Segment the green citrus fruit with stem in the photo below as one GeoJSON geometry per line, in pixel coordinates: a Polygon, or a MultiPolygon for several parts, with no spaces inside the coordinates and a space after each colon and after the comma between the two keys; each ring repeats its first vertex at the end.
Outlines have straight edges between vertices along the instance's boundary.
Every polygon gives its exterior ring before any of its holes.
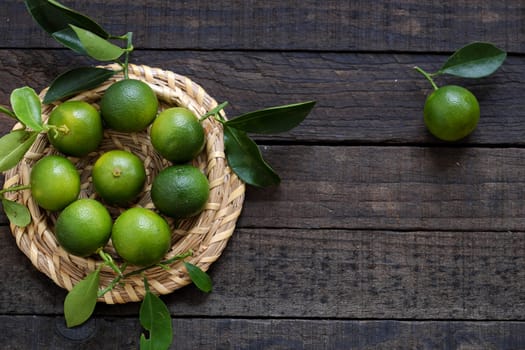
{"type": "Polygon", "coordinates": [[[70,160],[64,157],[56,155],[48,155],[37,161],[32,168],[30,175],[30,179],[31,193],[33,198],[39,206],[45,209],[53,211],[57,211],[62,209],[77,199],[80,192],[80,177],[76,168],[70,160]]]}
{"type": "Polygon", "coordinates": [[[53,109],[49,116],[47,123],[49,129],[47,134],[49,141],[56,149],[65,154],[70,156],[81,157],[97,149],[101,142],[103,137],[103,126],[101,117],[97,109],[90,104],[84,101],[66,101],[53,109]]]}
{"type": "Polygon", "coordinates": [[[144,266],[152,265],[159,262],[167,253],[171,245],[171,230],[166,220],[152,210],[139,207],[133,207],[120,214],[115,221],[112,230],[112,243],[117,253],[126,261],[135,265],[144,266]]]}
{"type": "Polygon", "coordinates": [[[99,194],[102,199],[109,204],[122,206],[130,203],[142,192],[146,178],[146,174],[144,165],[140,158],[134,154],[130,152],[122,150],[112,150],[103,154],[95,161],[92,171],[92,179],[95,192],[99,194]]]}
{"type": "Polygon", "coordinates": [[[151,143],[158,153],[168,160],[174,163],[184,163],[189,161],[198,155],[203,150],[205,143],[205,134],[202,126],[195,114],[188,109],[183,107],[174,107],[162,111],[153,122],[150,132],[151,143]]]}
{"type": "Polygon", "coordinates": [[[191,165],[175,165],[166,168],[160,171],[153,180],[151,190],[151,197],[154,205],[162,214],[179,219],[194,216],[203,210],[207,202],[209,195],[209,183],[207,177],[197,168],[191,165]]]}
{"type": "Polygon", "coordinates": [[[436,137],[445,141],[455,141],[463,138],[470,134],[477,126],[480,116],[480,111],[479,104],[475,96],[468,89],[455,85],[449,85],[438,88],[426,100],[424,108],[424,121],[429,131],[436,137]]]}
{"type": "Polygon", "coordinates": [[[93,254],[100,248],[105,246],[110,237],[113,221],[106,207],[99,202],[93,199],[84,198],[73,202],[60,212],[55,225],[55,234],[58,242],[66,251],[74,255],[84,257],[93,254]]]}
{"type": "Polygon", "coordinates": [[[105,92],[100,101],[100,106],[102,118],[108,127],[116,131],[129,132],[136,132],[144,130],[153,121],[157,114],[158,106],[158,100],[156,95],[152,88],[146,83],[142,81],[133,79],[125,79],[113,83],[105,92]]]}

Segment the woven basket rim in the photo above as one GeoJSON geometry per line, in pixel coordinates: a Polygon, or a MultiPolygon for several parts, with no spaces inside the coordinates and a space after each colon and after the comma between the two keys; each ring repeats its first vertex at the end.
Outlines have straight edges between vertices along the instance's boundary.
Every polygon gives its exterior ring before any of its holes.
{"type": "MultiPolygon", "coordinates": [[[[173,230],[171,248],[166,258],[192,250],[193,255],[185,260],[199,266],[204,272],[220,257],[235,229],[237,220],[241,213],[245,194],[245,185],[232,171],[225,158],[222,125],[212,117],[203,121],[206,137],[206,148],[193,162],[208,178],[210,185],[210,197],[202,213],[192,218],[175,223],[172,219],[167,218],[173,230]]],[[[6,197],[27,206],[32,216],[32,221],[27,227],[10,226],[17,245],[37,269],[49,277],[59,286],[68,290],[103,262],[96,256],[82,258],[69,254],[60,247],[54,236],[52,227],[57,215],[40,208],[31,197],[30,190],[6,193],[6,197]]],[[[200,116],[217,106],[217,102],[199,85],[187,77],[168,70],[142,65],[129,64],[129,78],[142,80],[150,85],[158,96],[161,109],[177,106],[184,106],[200,116]]],[[[81,197],[96,197],[90,186],[89,167],[94,157],[112,147],[129,150],[141,157],[149,171],[149,180],[137,205],[155,210],[149,195],[151,180],[161,168],[171,165],[151,148],[147,131],[139,133],[121,133],[106,129],[101,150],[82,158],[67,157],[78,167],[81,174],[82,186],[81,197]]],[[[168,294],[192,282],[181,260],[166,269],[156,266],[145,271],[150,290],[157,294],[168,294]]],[[[58,153],[49,143],[45,134],[41,133],[21,162],[13,168],[5,172],[4,188],[29,183],[30,166],[43,156],[58,153]]],[[[141,301],[145,294],[143,276],[135,275],[124,280],[97,300],[109,304],[141,301]]],[[[123,79],[122,73],[117,73],[111,79],[97,87],[51,105],[43,105],[42,112],[44,122],[55,105],[67,100],[83,100],[99,108],[97,103],[105,91],[113,82],[123,79]]],[[[103,266],[100,272],[101,289],[105,287],[117,276],[109,267],[103,266]]],[[[122,68],[118,65],[103,66],[118,71],[122,68]]],[[[42,100],[47,88],[39,94],[42,100]]],[[[18,123],[13,130],[23,127],[18,123]]],[[[222,110],[222,117],[227,118],[222,110]]],[[[112,208],[117,211],[124,209],[112,208]]]]}

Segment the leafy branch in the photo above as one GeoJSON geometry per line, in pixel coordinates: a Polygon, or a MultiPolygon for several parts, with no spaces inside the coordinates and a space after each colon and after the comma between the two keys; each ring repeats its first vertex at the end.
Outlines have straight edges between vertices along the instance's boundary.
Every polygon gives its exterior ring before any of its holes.
{"type": "MultiPolygon", "coordinates": [[[[115,265],[112,257],[101,249],[99,253],[103,261],[97,268],[76,284],[68,293],[64,302],[64,314],[67,326],[72,327],[80,325],[87,321],[92,315],[96,307],[97,299],[113,289],[124,279],[137,275],[143,275],[144,284],[146,293],[141,304],[139,315],[140,323],[149,333],[149,339],[143,333],[140,340],[141,350],[150,349],[168,349],[172,341],[172,329],[171,318],[168,308],[162,300],[150,290],[145,272],[155,266],[165,268],[177,261],[183,260],[193,255],[192,251],[180,254],[154,265],[144,267],[125,273],[126,263],[119,267],[115,265]],[[100,290],[100,271],[105,266],[110,266],[116,273],[116,277],[104,288],[100,290]]],[[[184,265],[192,282],[203,292],[210,292],[212,288],[210,276],[194,264],[184,261],[184,265]]]]}
{"type": "MultiPolygon", "coordinates": [[[[33,89],[28,87],[24,87],[13,90],[10,96],[11,109],[4,107],[0,108],[0,112],[6,114],[21,123],[24,128],[13,130],[0,138],[0,172],[8,171],[19,163],[36,140],[39,132],[46,132],[50,129],[47,125],[43,123],[41,115],[41,103],[39,97],[33,89]]],[[[0,198],[5,212],[8,218],[11,223],[20,227],[27,226],[31,221],[31,216],[29,210],[23,205],[4,197],[4,193],[30,189],[30,186],[16,186],[0,191],[0,198]]]]}
{"type": "MultiPolygon", "coordinates": [[[[127,76],[129,56],[133,49],[131,32],[121,36],[112,36],[98,24],[88,17],[65,6],[54,0],[25,0],[26,7],[37,23],[55,39],[60,43],[76,52],[90,57],[99,61],[114,61],[122,66],[125,75],[127,76]],[[124,40],[126,46],[122,48],[112,43],[110,39],[124,40]],[[125,55],[123,62],[120,58],[125,55]]],[[[38,133],[49,131],[49,127],[42,122],[42,103],[34,90],[27,86],[13,90],[10,97],[11,109],[1,106],[0,112],[20,122],[25,128],[9,133],[0,138],[0,172],[6,171],[18,164],[35,141],[38,133]]],[[[117,71],[96,67],[83,67],[70,70],[60,75],[52,82],[43,99],[43,103],[47,104],[97,86],[112,77],[117,71]]]]}
{"type": "MultiPolygon", "coordinates": [[[[27,152],[35,141],[40,131],[45,129],[41,116],[41,104],[37,95],[34,90],[28,87],[24,87],[13,90],[10,96],[11,109],[4,107],[0,108],[0,112],[5,114],[21,123],[23,128],[12,131],[0,138],[0,172],[6,171],[17,165],[27,152]]],[[[22,227],[27,226],[31,221],[31,216],[29,210],[23,205],[4,197],[5,193],[29,189],[29,186],[15,186],[0,191],[0,197],[4,211],[12,224],[22,227]]]]}
{"type": "Polygon", "coordinates": [[[435,90],[439,89],[433,78],[438,76],[446,74],[464,78],[482,78],[490,75],[496,71],[503,63],[507,56],[506,52],[489,43],[483,42],[472,42],[459,49],[452,54],[436,72],[432,73],[427,72],[417,66],[413,68],[423,75],[432,85],[435,90]]]}
{"type": "MultiPolygon", "coordinates": [[[[25,0],[26,7],[35,21],[58,42],[77,53],[101,62],[113,61],[121,65],[127,78],[129,57],[133,49],[131,32],[121,35],[112,35],[96,22],[87,16],[65,6],[54,0],[25,0]],[[111,41],[119,40],[124,42],[123,48],[115,44],[111,41]],[[123,55],[125,60],[120,60],[123,55]]],[[[94,67],[82,67],[70,70],[57,77],[51,84],[44,98],[43,102],[47,104],[52,102],[98,86],[116,73],[114,70],[94,67]]]]}
{"type": "Polygon", "coordinates": [[[219,113],[228,103],[226,101],[201,117],[202,120],[212,116],[223,125],[225,152],[229,165],[239,178],[248,184],[260,187],[280,184],[280,177],[264,159],[260,150],[256,143],[249,137],[247,133],[265,134],[286,132],[298,126],[306,117],[314,107],[315,101],[306,102],[273,107],[246,113],[229,120],[224,119],[219,113]]]}

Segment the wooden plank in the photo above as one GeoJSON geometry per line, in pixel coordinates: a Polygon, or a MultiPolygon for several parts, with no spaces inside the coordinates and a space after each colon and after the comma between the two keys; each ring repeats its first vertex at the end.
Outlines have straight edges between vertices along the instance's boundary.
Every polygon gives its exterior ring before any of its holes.
{"type": "MultiPolygon", "coordinates": [[[[99,0],[88,2],[66,0],[62,2],[86,14],[98,21],[112,33],[118,35],[131,31],[135,32],[136,46],[142,48],[177,49],[181,48],[243,50],[310,50],[333,51],[362,50],[385,51],[452,51],[471,41],[491,41],[513,52],[524,53],[522,13],[525,9],[523,2],[511,0],[500,1],[482,0],[475,3],[450,1],[430,3],[413,0],[381,1],[277,1],[212,0],[195,2],[182,1],[114,1],[110,3],[99,0]]],[[[42,47],[57,46],[31,19],[22,2],[15,0],[3,0],[0,14],[0,46],[5,47],[42,47]]]]}
{"type": "MultiPolygon", "coordinates": [[[[525,324],[521,322],[455,322],[441,321],[424,322],[381,320],[373,321],[331,320],[231,319],[214,319],[199,318],[195,319],[173,319],[174,337],[172,349],[304,349],[421,349],[433,348],[448,349],[492,349],[507,350],[520,348],[525,341],[525,324]]],[[[141,330],[137,320],[128,318],[98,318],[76,329],[68,329],[64,328],[62,319],[48,316],[0,316],[0,326],[4,330],[0,336],[4,349],[21,349],[52,348],[81,350],[99,348],[126,349],[137,348],[141,330]]]]}
{"type": "Polygon", "coordinates": [[[525,224],[525,213],[522,203],[525,193],[525,188],[523,179],[525,151],[519,148],[467,148],[381,147],[263,146],[263,155],[282,177],[282,184],[276,188],[264,189],[248,188],[244,209],[240,222],[241,227],[292,227],[412,230],[521,230],[525,224]]]}
{"type": "Polygon", "coordinates": [[[293,230],[240,229],[229,245],[225,254],[213,267],[212,272],[215,288],[202,305],[182,301],[188,298],[197,298],[194,288],[188,288],[166,298],[174,312],[183,311],[180,303],[198,308],[202,306],[205,315],[212,315],[216,307],[224,315],[259,315],[267,317],[392,318],[431,319],[479,319],[484,320],[523,319],[525,263],[525,246],[523,232],[411,232],[324,230],[307,229],[293,230]]]}
{"type": "MultiPolygon", "coordinates": [[[[176,52],[138,51],[133,62],[162,68],[186,75],[205,88],[208,93],[220,102],[230,101],[226,111],[231,118],[246,112],[277,105],[310,100],[319,101],[310,116],[297,128],[290,132],[269,137],[257,136],[258,140],[276,142],[367,144],[385,143],[392,144],[412,143],[440,144],[425,129],[422,112],[426,96],[432,88],[422,76],[414,71],[412,67],[418,65],[430,71],[437,70],[446,57],[439,55],[316,53],[208,52],[186,51],[176,52]]],[[[475,133],[458,144],[523,145],[525,141],[525,106],[521,93],[521,83],[525,78],[525,60],[521,57],[510,57],[499,72],[488,78],[472,81],[450,78],[437,78],[438,84],[465,84],[477,95],[481,106],[481,120],[475,133]]],[[[8,104],[10,91],[27,84],[39,91],[51,83],[54,78],[68,69],[93,63],[67,51],[0,50],[0,65],[5,68],[0,72],[0,104],[8,104]]],[[[2,134],[7,132],[12,123],[3,117],[0,126],[2,134]]]]}
{"type": "MultiPolygon", "coordinates": [[[[326,318],[335,319],[403,319],[426,320],[438,319],[461,320],[523,320],[525,313],[525,232],[461,232],[425,231],[405,232],[401,231],[333,230],[306,228],[300,229],[237,229],[222,256],[209,270],[215,289],[209,294],[200,293],[194,286],[189,286],[163,297],[174,317],[326,318]]],[[[62,314],[62,306],[65,293],[33,268],[28,259],[18,251],[12,239],[0,239],[0,271],[6,283],[0,291],[0,314],[62,314]]],[[[122,305],[98,305],[94,315],[137,317],[139,304],[122,305]]],[[[2,234],[9,234],[2,228],[2,234]]]]}
{"type": "Polygon", "coordinates": [[[525,225],[525,209],[521,202],[525,196],[525,148],[461,148],[383,147],[357,146],[351,147],[304,146],[262,146],[263,156],[283,178],[279,187],[260,189],[248,186],[243,210],[239,223],[240,227],[373,229],[378,230],[482,230],[505,231],[522,230],[525,225]]]}

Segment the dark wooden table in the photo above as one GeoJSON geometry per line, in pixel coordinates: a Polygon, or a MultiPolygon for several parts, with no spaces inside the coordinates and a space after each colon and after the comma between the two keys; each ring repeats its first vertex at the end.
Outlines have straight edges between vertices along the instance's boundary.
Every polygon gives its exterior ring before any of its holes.
{"type": "MultiPolygon", "coordinates": [[[[207,296],[191,285],[162,298],[172,311],[175,349],[525,349],[525,95],[525,0],[436,1],[252,1],[230,0],[175,1],[67,1],[63,3],[90,15],[113,32],[134,31],[136,48],[132,62],[168,69],[187,76],[204,87],[211,96],[230,103],[226,111],[230,116],[265,107],[315,99],[319,104],[301,126],[286,134],[256,138],[264,155],[283,179],[279,187],[260,189],[249,187],[237,229],[220,259],[209,269],[215,289],[207,296]],[[509,52],[508,60],[496,74],[474,82],[456,78],[438,78],[438,84],[455,83],[470,87],[481,103],[481,121],[471,137],[453,144],[439,142],[426,132],[422,118],[423,103],[432,86],[412,69],[415,65],[435,71],[451,52],[471,41],[490,41],[509,52]]],[[[62,305],[66,292],[37,270],[18,249],[2,213],[0,231],[0,342],[2,349],[136,349],[141,330],[138,320],[138,304],[98,305],[93,319],[79,329],[65,330],[62,305]]],[[[64,70],[93,62],[60,47],[32,22],[21,0],[4,0],[0,6],[0,103],[8,104],[10,91],[26,84],[40,91],[64,70]]],[[[1,116],[1,133],[7,133],[13,122],[1,116]]]]}

